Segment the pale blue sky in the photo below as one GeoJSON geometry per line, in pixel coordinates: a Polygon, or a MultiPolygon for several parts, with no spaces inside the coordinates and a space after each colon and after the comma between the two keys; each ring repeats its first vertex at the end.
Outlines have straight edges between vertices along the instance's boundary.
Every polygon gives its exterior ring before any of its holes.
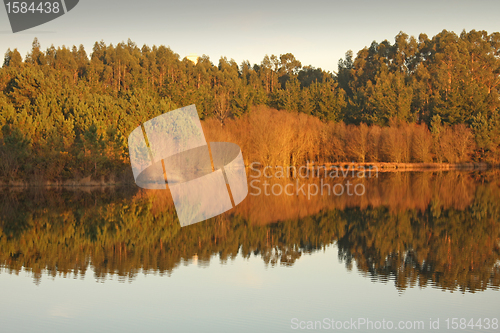
{"type": "Polygon", "coordinates": [[[336,71],[338,60],[350,49],[356,52],[373,41],[392,40],[399,30],[418,37],[419,33],[426,33],[430,37],[445,29],[459,33],[464,29],[485,30],[489,32],[500,31],[500,1],[495,1],[372,1],[316,1],[302,2],[290,0],[240,2],[236,1],[154,1],[80,0],[78,6],[65,15],[53,21],[20,33],[12,34],[5,10],[0,8],[0,50],[2,54],[9,48],[18,48],[23,56],[29,51],[34,36],[38,38],[44,50],[52,44],[56,46],[65,45],[69,46],[83,44],[90,55],[94,42],[102,40],[115,44],[130,38],[139,45],[167,45],[182,58],[190,53],[207,54],[216,65],[221,56],[235,59],[239,64],[245,59],[253,63],[259,63],[266,54],[280,54],[290,52],[305,65],[311,65],[331,71],[336,71]]]}

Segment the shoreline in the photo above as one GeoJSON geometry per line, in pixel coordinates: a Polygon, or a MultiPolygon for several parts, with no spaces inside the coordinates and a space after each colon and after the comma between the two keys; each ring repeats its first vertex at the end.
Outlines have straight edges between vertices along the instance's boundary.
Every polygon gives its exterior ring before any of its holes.
{"type": "MultiPolygon", "coordinates": [[[[268,166],[272,169],[278,168],[280,167],[284,169],[294,169],[298,170],[303,167],[310,169],[321,169],[325,168],[329,170],[336,168],[340,170],[350,170],[354,169],[359,171],[366,170],[366,171],[373,170],[380,172],[405,172],[418,171],[422,172],[429,171],[467,171],[476,170],[480,171],[497,168],[497,165],[491,165],[483,162],[479,163],[471,162],[450,164],[452,163],[405,163],[383,162],[346,162],[322,163],[308,162],[307,164],[299,166],[268,166]]],[[[266,166],[260,163],[258,163],[257,169],[262,169],[266,166]]],[[[252,164],[244,166],[247,169],[253,169],[252,164]]]]}
{"type": "Polygon", "coordinates": [[[39,180],[31,182],[23,180],[18,180],[6,182],[0,181],[0,188],[110,188],[136,185],[134,182],[123,182],[112,180],[105,181],[103,178],[100,180],[93,180],[90,176],[85,178],[79,179],[58,180],[52,181],[41,181],[39,180]]]}
{"type": "MultiPolygon", "coordinates": [[[[378,172],[424,172],[447,171],[482,171],[499,167],[484,163],[459,163],[455,164],[445,163],[400,163],[380,162],[374,163],[366,162],[362,163],[354,162],[342,162],[340,163],[308,163],[302,166],[296,166],[297,170],[301,167],[305,167],[309,169],[320,168],[332,169],[336,167],[341,170],[349,170],[353,169],[362,170],[375,170],[378,172]]],[[[23,180],[9,181],[8,182],[0,181],[0,188],[80,188],[94,188],[125,187],[134,186],[135,182],[131,179],[130,181],[116,181],[113,179],[106,181],[104,179],[98,180],[92,179],[90,176],[82,179],[74,179],[50,181],[41,181],[39,180],[31,182],[23,180]]],[[[246,165],[245,169],[251,168],[251,165],[246,165]]]]}
{"type": "Polygon", "coordinates": [[[326,163],[314,164],[310,163],[306,166],[310,168],[326,167],[327,168],[336,167],[340,169],[352,169],[350,168],[361,169],[363,166],[365,170],[376,169],[380,172],[402,172],[419,171],[423,172],[428,171],[452,171],[483,170],[492,169],[496,167],[485,163],[475,163],[471,162],[465,163],[457,163],[453,164],[447,163],[403,163],[381,162],[373,162],[375,163],[365,162],[361,163],[355,162],[342,162],[340,163],[326,163]]]}

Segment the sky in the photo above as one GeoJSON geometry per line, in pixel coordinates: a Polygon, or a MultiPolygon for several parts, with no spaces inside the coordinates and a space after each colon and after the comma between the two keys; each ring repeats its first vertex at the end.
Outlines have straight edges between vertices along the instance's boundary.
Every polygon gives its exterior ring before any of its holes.
{"type": "Polygon", "coordinates": [[[38,38],[43,50],[51,46],[70,46],[83,44],[89,56],[95,42],[103,40],[107,44],[117,44],[130,39],[138,45],[167,45],[182,58],[191,53],[208,55],[215,65],[222,56],[235,60],[239,64],[246,59],[252,64],[261,62],[265,55],[291,53],[303,64],[333,72],[337,70],[338,60],[344,57],[346,51],[351,50],[355,53],[375,41],[380,42],[386,39],[392,43],[400,30],[415,38],[422,32],[432,37],[444,29],[460,34],[464,30],[485,30],[489,33],[500,31],[500,1],[439,1],[348,0],[304,1],[286,0],[229,1],[225,0],[213,2],[206,0],[179,1],[81,0],[75,8],[59,18],[37,27],[13,34],[8,19],[5,9],[0,8],[0,52],[4,53],[9,49],[17,48],[24,57],[30,49],[33,38],[38,38]]]}

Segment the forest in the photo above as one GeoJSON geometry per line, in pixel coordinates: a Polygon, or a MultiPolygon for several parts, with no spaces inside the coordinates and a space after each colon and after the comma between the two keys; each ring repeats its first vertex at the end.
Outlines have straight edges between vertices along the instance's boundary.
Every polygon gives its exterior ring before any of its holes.
{"type": "Polygon", "coordinates": [[[444,30],[431,38],[424,34],[414,37],[401,32],[392,41],[375,42],[354,54],[349,50],[338,63],[338,70],[333,73],[302,64],[293,54],[266,55],[259,64],[238,63],[223,56],[215,65],[208,56],[202,55],[196,64],[165,46],[138,46],[130,40],[115,45],[96,42],[90,54],[82,47],[50,46],[44,50],[36,38],[32,47],[24,59],[17,49],[7,50],[0,73],[0,183],[18,180],[47,181],[82,178],[130,180],[132,176],[128,159],[127,137],[133,129],[149,119],[182,106],[196,104],[208,141],[228,140],[241,145],[246,164],[256,161],[268,164],[299,165],[308,161],[329,162],[353,162],[443,163],[483,162],[496,166],[500,161],[500,75],[500,32],[470,31],[459,34],[444,30]]]}

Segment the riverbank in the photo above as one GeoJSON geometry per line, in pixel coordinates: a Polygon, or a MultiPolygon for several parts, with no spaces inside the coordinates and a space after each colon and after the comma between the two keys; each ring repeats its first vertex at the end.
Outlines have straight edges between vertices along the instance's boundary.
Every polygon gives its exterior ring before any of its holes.
{"type": "Polygon", "coordinates": [[[486,163],[459,163],[455,164],[445,163],[387,163],[383,162],[371,163],[364,163],[350,162],[346,163],[330,163],[316,164],[310,163],[306,166],[313,168],[324,167],[328,169],[336,167],[340,169],[353,169],[351,168],[360,169],[378,169],[379,172],[398,172],[421,171],[437,171],[460,170],[484,170],[497,167],[498,166],[493,166],[486,163]]]}
{"type": "Polygon", "coordinates": [[[288,169],[289,172],[296,172],[307,169],[312,170],[328,170],[349,171],[354,170],[359,171],[392,172],[408,172],[445,171],[460,170],[464,171],[471,170],[485,170],[499,167],[484,163],[472,163],[474,162],[452,164],[448,163],[409,163],[369,162],[362,163],[354,162],[328,163],[318,163],[310,162],[305,165],[299,166],[290,166],[284,167],[268,165],[268,166],[258,163],[253,163],[245,167],[248,169],[255,170],[262,169],[260,170],[267,169],[277,170],[282,168],[283,170],[288,169]]]}
{"type": "MultiPolygon", "coordinates": [[[[480,171],[499,167],[490,165],[486,163],[460,163],[456,164],[442,163],[367,163],[344,162],[340,163],[309,163],[303,166],[312,169],[324,168],[328,170],[337,168],[339,170],[369,170],[381,172],[418,172],[441,171],[480,171]]],[[[23,180],[0,181],[0,188],[11,187],[25,188],[30,187],[105,187],[136,186],[132,177],[122,177],[118,180],[113,177],[106,179],[103,177],[97,181],[89,176],[81,179],[55,180],[53,181],[35,180],[31,181],[23,180]]],[[[301,166],[294,167],[298,170],[301,166]]],[[[248,164],[247,169],[252,168],[248,164]]]]}
{"type": "Polygon", "coordinates": [[[134,184],[133,179],[131,181],[117,180],[113,179],[115,178],[105,179],[103,177],[99,180],[92,179],[90,176],[80,179],[57,180],[51,181],[38,180],[32,181],[22,180],[0,181],[0,187],[16,187],[20,188],[33,187],[99,187],[108,187],[129,186],[134,184]]]}

